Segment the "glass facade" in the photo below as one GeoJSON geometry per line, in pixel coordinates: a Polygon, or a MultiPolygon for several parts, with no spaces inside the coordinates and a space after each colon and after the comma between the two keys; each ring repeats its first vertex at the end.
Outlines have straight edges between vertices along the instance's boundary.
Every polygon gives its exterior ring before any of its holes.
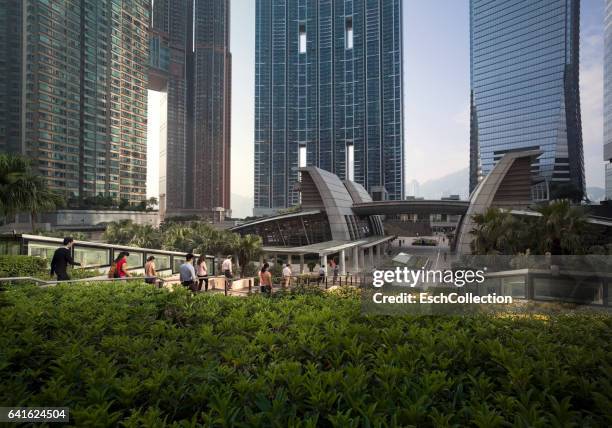
{"type": "Polygon", "coordinates": [[[32,256],[39,257],[41,258],[51,260],[55,251],[58,247],[51,244],[37,243],[30,243],[27,248],[28,250],[27,256],[32,256]]]}
{"type": "Polygon", "coordinates": [[[155,260],[154,260],[156,267],[157,270],[165,270],[170,269],[171,265],[171,257],[166,255],[156,254],[147,254],[147,257],[151,255],[155,257],[155,260]]]}
{"type": "Polygon", "coordinates": [[[148,39],[149,4],[147,0],[49,0],[45,1],[25,0],[23,4],[24,42],[24,109],[22,117],[24,153],[33,160],[50,187],[69,197],[104,195],[118,199],[125,199],[136,205],[146,198],[146,146],[148,39]]]}
{"type": "Polygon", "coordinates": [[[470,0],[471,35],[471,120],[470,157],[470,191],[474,190],[480,178],[489,173],[497,161],[507,152],[522,149],[540,149],[543,153],[532,167],[533,172],[548,180],[552,193],[557,185],[568,183],[584,194],[584,168],[579,93],[579,0],[470,0]]]}
{"type": "Polygon", "coordinates": [[[606,0],[605,11],[604,48],[604,108],[603,112],[604,116],[604,134],[603,138],[604,148],[604,161],[606,161],[605,170],[605,198],[612,201],[612,0],[606,0]]]}
{"type": "MultiPolygon", "coordinates": [[[[185,260],[185,253],[179,252],[159,250],[152,250],[90,242],[77,242],[72,248],[72,254],[75,261],[80,262],[84,268],[98,268],[103,270],[110,267],[111,262],[122,251],[129,252],[127,263],[129,270],[134,271],[144,269],[146,258],[151,255],[155,257],[156,270],[159,272],[174,269],[174,273],[178,272],[178,268],[185,260]]],[[[40,257],[50,261],[56,249],[62,247],[62,239],[30,235],[5,235],[0,237],[0,255],[17,255],[21,254],[40,257]]],[[[215,261],[213,256],[206,256],[210,274],[215,275],[215,261]]]]}
{"type": "Polygon", "coordinates": [[[299,215],[262,222],[256,222],[251,225],[248,224],[238,228],[237,232],[244,236],[250,234],[256,235],[261,237],[264,245],[284,247],[294,247],[329,241],[332,239],[330,227],[326,213],[316,213],[318,214],[299,215]]]}
{"type": "MultiPolygon", "coordinates": [[[[265,246],[296,247],[331,241],[333,237],[328,216],[325,212],[309,214],[298,214],[271,218],[242,225],[232,229],[243,236],[250,234],[260,236],[265,246]]],[[[384,234],[381,221],[378,216],[369,216],[361,217],[353,215],[345,215],[344,219],[349,230],[350,240],[359,240],[371,236],[384,234]]]]}
{"type": "Polygon", "coordinates": [[[373,188],[384,187],[390,199],[404,199],[403,174],[404,169],[402,83],[402,2],[398,0],[379,1],[375,0],[256,0],[255,125],[255,214],[268,214],[299,203],[299,193],[296,186],[299,165],[317,166],[346,179],[349,175],[371,192],[373,188]]]}
{"type": "Polygon", "coordinates": [[[76,247],[74,250],[74,260],[80,263],[82,267],[96,267],[105,266],[109,264],[110,258],[110,249],[100,249],[84,247],[76,247]]]}
{"type": "Polygon", "coordinates": [[[167,72],[169,70],[170,60],[170,51],[163,38],[160,34],[152,34],[149,41],[149,66],[156,69],[167,72]]]}
{"type": "Polygon", "coordinates": [[[230,121],[231,103],[231,54],[229,48],[230,14],[230,2],[226,0],[156,0],[153,4],[150,45],[152,50],[151,64],[155,69],[155,81],[161,76],[163,84],[154,81],[152,87],[165,93],[163,110],[167,111],[163,126],[160,130],[160,211],[162,215],[209,214],[219,207],[230,209],[231,125],[230,121]]]}

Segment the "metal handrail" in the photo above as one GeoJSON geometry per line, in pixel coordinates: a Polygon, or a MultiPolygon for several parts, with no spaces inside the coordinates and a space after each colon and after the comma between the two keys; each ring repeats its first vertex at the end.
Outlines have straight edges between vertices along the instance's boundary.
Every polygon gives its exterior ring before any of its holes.
{"type": "Polygon", "coordinates": [[[164,278],[156,276],[157,277],[131,277],[113,278],[103,277],[97,276],[99,277],[91,277],[87,278],[66,280],[62,281],[54,280],[43,280],[38,278],[32,277],[8,277],[0,278],[0,283],[4,282],[19,281],[31,281],[37,283],[42,288],[53,286],[60,284],[64,284],[88,282],[108,282],[121,281],[136,280],[148,278],[154,278],[157,280],[164,280],[164,278]]]}

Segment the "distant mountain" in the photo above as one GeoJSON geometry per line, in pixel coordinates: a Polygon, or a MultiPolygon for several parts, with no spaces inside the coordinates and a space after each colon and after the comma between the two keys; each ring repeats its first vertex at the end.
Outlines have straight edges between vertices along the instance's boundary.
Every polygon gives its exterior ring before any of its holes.
{"type": "Polygon", "coordinates": [[[243,218],[248,216],[252,216],[253,212],[254,200],[252,196],[246,196],[233,193],[231,195],[231,199],[232,217],[237,218],[243,218]]]}
{"type": "Polygon", "coordinates": [[[460,195],[461,199],[466,200],[469,195],[468,186],[469,188],[469,168],[465,168],[448,174],[436,179],[433,179],[420,184],[419,189],[419,196],[428,199],[438,199],[452,195],[460,195]]]}
{"type": "MultiPolygon", "coordinates": [[[[467,199],[469,195],[468,188],[469,184],[469,169],[465,168],[436,179],[431,180],[419,185],[419,196],[428,199],[438,199],[454,194],[459,194],[462,199],[467,199]]],[[[585,189],[589,199],[593,202],[598,202],[605,199],[605,189],[593,186],[585,189]]]]}
{"type": "MultiPolygon", "coordinates": [[[[439,199],[451,195],[459,194],[462,200],[467,200],[468,196],[469,169],[465,168],[448,174],[439,178],[430,180],[421,184],[413,180],[411,185],[418,190],[418,196],[427,199],[439,199]]],[[[243,218],[248,216],[252,216],[253,212],[254,201],[252,196],[246,196],[233,193],[231,195],[232,216],[235,218],[243,218]]],[[[589,198],[592,202],[598,202],[604,199],[605,195],[605,189],[598,187],[587,187],[586,191],[589,198]]]]}
{"type": "Polygon", "coordinates": [[[598,187],[587,187],[586,190],[587,195],[590,201],[594,202],[598,202],[604,199],[605,197],[605,189],[598,187]]]}

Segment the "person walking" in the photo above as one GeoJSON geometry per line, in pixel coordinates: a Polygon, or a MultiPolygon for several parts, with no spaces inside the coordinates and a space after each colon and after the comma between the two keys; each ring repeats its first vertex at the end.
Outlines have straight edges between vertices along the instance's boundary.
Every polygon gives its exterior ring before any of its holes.
{"type": "Polygon", "coordinates": [[[226,286],[227,290],[231,290],[233,276],[232,269],[232,256],[228,255],[222,264],[222,270],[226,279],[226,286]]]}
{"type": "Polygon", "coordinates": [[[260,280],[260,291],[263,293],[267,293],[271,294],[272,290],[272,277],[269,271],[269,264],[265,262],[259,274],[260,280]]]}
{"type": "Polygon", "coordinates": [[[262,274],[264,271],[264,267],[266,267],[266,264],[269,268],[269,264],[264,259],[263,263],[257,272],[259,282],[260,290],[261,292],[262,290],[262,288],[261,288],[264,282],[264,281],[262,278],[262,274]]]}
{"type": "Polygon", "coordinates": [[[206,259],[205,255],[201,255],[198,259],[196,264],[197,266],[198,288],[197,286],[198,291],[201,291],[203,282],[204,283],[206,293],[208,290],[208,275],[207,268],[206,259]]]}
{"type": "Polygon", "coordinates": [[[282,284],[283,289],[287,289],[289,287],[292,273],[291,268],[289,264],[286,264],[283,269],[282,272],[283,279],[282,284]]]}
{"type": "Polygon", "coordinates": [[[326,273],[325,267],[322,264],[319,269],[319,275],[318,284],[322,284],[323,283],[325,279],[326,273]]]}
{"type": "Polygon", "coordinates": [[[74,244],[74,239],[71,237],[65,237],[63,240],[63,246],[55,250],[53,257],[52,256],[50,275],[52,276],[56,275],[58,281],[66,281],[71,279],[67,272],[68,265],[77,266],[81,266],[81,264],[73,260],[71,253],[71,249],[74,244]]]}
{"type": "Polygon", "coordinates": [[[109,278],[123,278],[132,276],[128,273],[127,259],[129,252],[121,251],[116,258],[112,265],[108,275],[109,278]]]}
{"type": "Polygon", "coordinates": [[[194,255],[189,252],[186,256],[186,261],[180,266],[179,271],[181,284],[185,287],[189,288],[193,292],[197,292],[197,287],[196,285],[198,280],[193,263],[194,255]]]}
{"type": "Polygon", "coordinates": [[[155,257],[151,255],[147,259],[145,265],[145,282],[149,284],[154,284],[160,287],[163,285],[163,280],[158,278],[157,277],[156,267],[155,262],[155,257]]]}
{"type": "Polygon", "coordinates": [[[339,265],[334,263],[333,270],[333,285],[335,285],[338,279],[339,273],[339,265]]]}

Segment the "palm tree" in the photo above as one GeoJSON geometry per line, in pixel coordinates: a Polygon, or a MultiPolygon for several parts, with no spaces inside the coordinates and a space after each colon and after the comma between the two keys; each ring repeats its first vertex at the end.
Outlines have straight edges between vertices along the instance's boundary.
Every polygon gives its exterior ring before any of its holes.
{"type": "Polygon", "coordinates": [[[154,228],[150,225],[134,225],[133,234],[129,242],[129,245],[142,248],[160,248],[162,244],[162,238],[159,229],[154,228]]]}
{"type": "Polygon", "coordinates": [[[29,160],[20,156],[11,154],[0,154],[0,214],[6,216],[14,215],[21,211],[26,211],[31,214],[32,229],[35,230],[35,221],[37,214],[57,208],[63,204],[64,200],[62,196],[48,188],[44,180],[33,172],[29,160]]]}
{"type": "Polygon", "coordinates": [[[474,238],[471,244],[473,254],[485,255],[490,254],[515,254],[523,244],[521,239],[520,232],[522,230],[517,221],[509,212],[503,211],[495,207],[491,207],[482,214],[473,215],[473,220],[476,226],[471,232],[474,238]]]}
{"type": "Polygon", "coordinates": [[[59,194],[47,188],[46,184],[40,177],[28,174],[23,181],[23,186],[29,194],[23,206],[23,208],[29,212],[30,216],[32,231],[35,231],[35,226],[37,215],[40,213],[54,210],[60,207],[64,204],[64,198],[59,194]]]}
{"type": "Polygon", "coordinates": [[[165,249],[174,251],[191,252],[195,248],[197,248],[196,240],[197,234],[192,227],[186,226],[179,224],[174,224],[164,231],[162,241],[162,247],[165,249]]]}
{"type": "Polygon", "coordinates": [[[136,232],[136,224],[134,224],[132,220],[119,220],[121,221],[112,222],[108,224],[104,233],[103,238],[106,242],[114,244],[123,245],[129,245],[136,232]]]}
{"type": "Polygon", "coordinates": [[[146,200],[146,210],[155,210],[158,205],[159,205],[158,198],[154,197],[151,197],[146,200]]]}
{"type": "Polygon", "coordinates": [[[237,251],[238,255],[238,259],[241,269],[241,276],[244,277],[245,275],[245,269],[248,263],[259,257],[262,251],[262,240],[260,236],[254,235],[245,235],[239,239],[237,251]]]}
{"type": "Polygon", "coordinates": [[[582,239],[587,225],[586,214],[582,207],[574,205],[568,200],[557,200],[551,202],[547,205],[537,207],[536,211],[542,215],[538,222],[541,239],[540,251],[543,253],[549,252],[553,255],[572,254],[578,254],[584,251],[583,239],[582,239]]]}
{"type": "Polygon", "coordinates": [[[26,192],[22,189],[20,185],[29,173],[30,165],[28,161],[22,157],[10,154],[0,154],[0,214],[7,216],[14,215],[21,210],[26,201],[26,192]]]}

